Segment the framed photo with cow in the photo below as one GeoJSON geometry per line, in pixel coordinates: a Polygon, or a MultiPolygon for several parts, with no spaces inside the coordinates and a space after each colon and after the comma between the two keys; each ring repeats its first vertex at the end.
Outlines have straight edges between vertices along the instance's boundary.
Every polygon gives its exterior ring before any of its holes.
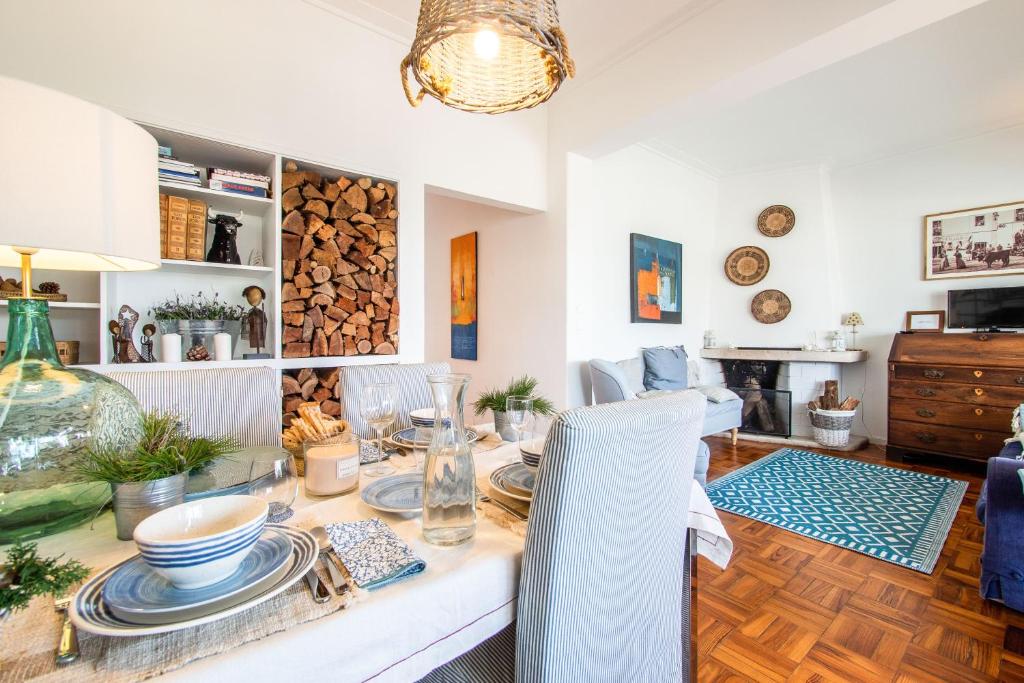
{"type": "Polygon", "coordinates": [[[928,215],[924,217],[924,280],[987,276],[1024,274],[1024,200],[1012,203],[987,206],[928,215]]]}

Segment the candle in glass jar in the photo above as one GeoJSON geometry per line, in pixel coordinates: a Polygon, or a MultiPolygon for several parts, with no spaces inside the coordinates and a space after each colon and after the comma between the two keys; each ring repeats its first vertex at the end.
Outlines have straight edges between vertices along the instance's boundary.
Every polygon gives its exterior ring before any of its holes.
{"type": "Polygon", "coordinates": [[[303,445],[305,464],[305,486],[308,493],[321,496],[346,493],[356,488],[359,480],[359,458],[360,442],[357,436],[347,433],[341,435],[333,436],[320,440],[307,442],[303,445]]]}

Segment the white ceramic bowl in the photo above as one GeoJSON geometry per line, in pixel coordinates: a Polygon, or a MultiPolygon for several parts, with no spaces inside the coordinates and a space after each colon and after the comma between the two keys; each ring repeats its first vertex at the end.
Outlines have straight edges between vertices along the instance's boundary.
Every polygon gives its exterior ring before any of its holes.
{"type": "Polygon", "coordinates": [[[142,521],[135,529],[133,537],[145,562],[155,571],[180,589],[193,589],[207,586],[229,577],[250,551],[263,532],[268,512],[268,505],[265,500],[252,496],[239,495],[207,498],[188,502],[160,511],[142,521]]]}
{"type": "Polygon", "coordinates": [[[418,426],[432,426],[434,422],[435,414],[434,408],[423,408],[411,411],[410,411],[409,415],[411,423],[418,426]]]}

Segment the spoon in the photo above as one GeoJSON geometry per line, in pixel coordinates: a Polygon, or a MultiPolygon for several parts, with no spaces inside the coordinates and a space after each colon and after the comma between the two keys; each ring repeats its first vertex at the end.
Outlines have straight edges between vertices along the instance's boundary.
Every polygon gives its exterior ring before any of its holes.
{"type": "Polygon", "coordinates": [[[311,532],[318,544],[320,552],[320,559],[326,567],[336,591],[340,596],[347,589],[347,585],[343,576],[335,564],[331,555],[333,552],[333,548],[325,528],[322,525],[312,528],[311,532]]]}

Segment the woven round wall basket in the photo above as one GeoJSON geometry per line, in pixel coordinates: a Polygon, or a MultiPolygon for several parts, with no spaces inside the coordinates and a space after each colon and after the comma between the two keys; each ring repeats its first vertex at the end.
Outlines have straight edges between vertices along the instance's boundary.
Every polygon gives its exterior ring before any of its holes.
{"type": "Polygon", "coordinates": [[[787,235],[795,225],[795,214],[792,209],[784,205],[772,205],[763,210],[758,217],[757,222],[758,230],[763,234],[769,237],[779,237],[787,235]]]}
{"type": "Polygon", "coordinates": [[[768,273],[770,266],[770,260],[766,252],[758,246],[743,246],[732,251],[727,258],[724,265],[725,273],[730,281],[739,285],[746,286],[755,284],[763,279],[768,273]]]}
{"type": "Polygon", "coordinates": [[[780,290],[770,289],[759,292],[753,299],[751,305],[751,311],[756,320],[762,323],[771,324],[784,320],[790,313],[792,308],[790,298],[780,290]]]}

